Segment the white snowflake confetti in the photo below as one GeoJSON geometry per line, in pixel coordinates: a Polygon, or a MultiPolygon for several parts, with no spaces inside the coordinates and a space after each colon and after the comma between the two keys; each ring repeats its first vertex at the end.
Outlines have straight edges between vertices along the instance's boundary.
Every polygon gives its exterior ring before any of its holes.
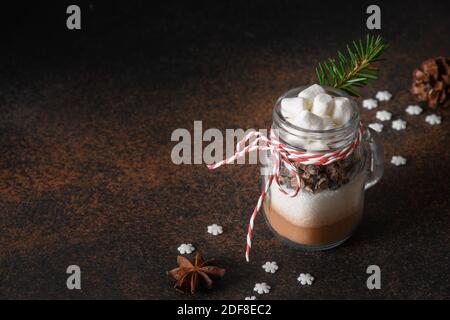
{"type": "Polygon", "coordinates": [[[399,119],[398,120],[392,121],[392,128],[396,130],[402,130],[406,129],[406,121],[399,119]]]}
{"type": "Polygon", "coordinates": [[[392,115],[393,114],[387,111],[377,111],[376,116],[377,119],[381,121],[387,121],[391,120],[392,115]]]}
{"type": "Polygon", "coordinates": [[[364,99],[362,104],[365,109],[371,110],[378,107],[378,101],[374,99],[364,99]]]}
{"type": "Polygon", "coordinates": [[[405,158],[401,156],[393,156],[391,160],[391,163],[397,166],[405,165],[407,161],[406,158],[405,158]]]}
{"type": "Polygon", "coordinates": [[[256,283],[254,289],[258,294],[269,293],[271,288],[267,283],[263,282],[261,283],[256,283]]]}
{"type": "Polygon", "coordinates": [[[179,250],[180,254],[189,254],[195,251],[195,247],[192,244],[188,243],[189,244],[181,244],[178,248],[178,252],[179,250]]]}
{"type": "Polygon", "coordinates": [[[410,115],[419,115],[423,110],[420,106],[416,105],[410,105],[406,108],[406,112],[410,115]]]}
{"type": "Polygon", "coordinates": [[[435,114],[431,114],[433,115],[428,115],[425,120],[425,121],[431,125],[434,125],[441,124],[441,117],[435,114]]]}
{"type": "Polygon", "coordinates": [[[223,233],[223,227],[219,225],[215,224],[214,224],[207,226],[207,232],[215,236],[219,235],[223,233]]]}
{"type": "Polygon", "coordinates": [[[262,267],[267,273],[274,273],[278,270],[278,266],[276,262],[274,261],[270,262],[266,262],[262,267]]]}
{"type": "Polygon", "coordinates": [[[382,132],[384,126],[382,125],[384,124],[376,123],[372,123],[368,125],[368,127],[379,133],[382,132]]]}
{"type": "Polygon", "coordinates": [[[312,285],[313,281],[314,281],[314,277],[308,273],[304,274],[305,273],[300,273],[299,277],[297,279],[301,284],[302,285],[312,285]]]}
{"type": "Polygon", "coordinates": [[[386,91],[379,91],[378,93],[377,91],[376,98],[380,101],[389,101],[391,99],[392,95],[390,92],[386,91]]]}
{"type": "Polygon", "coordinates": [[[245,300],[257,300],[256,297],[257,296],[249,296],[245,297],[245,300]]]}

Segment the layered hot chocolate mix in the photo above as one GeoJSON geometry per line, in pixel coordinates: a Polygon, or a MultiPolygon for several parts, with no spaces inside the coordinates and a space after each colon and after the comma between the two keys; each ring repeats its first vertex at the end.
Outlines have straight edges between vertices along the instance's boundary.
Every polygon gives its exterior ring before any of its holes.
{"type": "Polygon", "coordinates": [[[276,185],[272,185],[268,196],[264,205],[264,210],[267,218],[273,229],[281,236],[299,244],[315,246],[316,245],[324,245],[338,241],[350,234],[359,221],[363,211],[364,174],[360,173],[359,175],[346,184],[335,190],[329,189],[314,193],[302,189],[296,197],[289,197],[280,191],[276,185]]]}

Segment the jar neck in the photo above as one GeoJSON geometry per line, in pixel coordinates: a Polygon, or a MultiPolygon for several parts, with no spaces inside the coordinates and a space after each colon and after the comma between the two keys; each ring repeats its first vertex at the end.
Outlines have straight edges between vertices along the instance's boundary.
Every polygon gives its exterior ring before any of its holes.
{"type": "Polygon", "coordinates": [[[352,114],[350,120],[345,124],[340,127],[327,130],[309,130],[298,127],[292,124],[285,119],[280,111],[282,98],[288,98],[295,97],[308,86],[304,86],[289,90],[278,99],[273,110],[273,120],[272,129],[276,137],[283,143],[288,145],[292,148],[301,151],[328,152],[344,148],[353,142],[358,132],[360,120],[356,101],[347,94],[341,90],[329,87],[323,87],[327,94],[337,97],[345,97],[350,99],[352,107],[352,114]]]}

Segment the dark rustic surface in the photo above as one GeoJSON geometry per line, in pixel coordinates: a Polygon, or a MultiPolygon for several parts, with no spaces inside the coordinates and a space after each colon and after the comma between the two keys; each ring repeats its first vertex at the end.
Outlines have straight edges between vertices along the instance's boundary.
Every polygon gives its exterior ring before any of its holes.
{"type": "MultiPolygon", "coordinates": [[[[345,245],[327,252],[307,253],[288,248],[272,236],[261,215],[256,222],[252,261],[247,265],[243,259],[247,221],[259,194],[259,179],[257,166],[229,166],[210,173],[203,165],[174,165],[171,161],[171,132],[178,127],[193,130],[193,120],[203,120],[203,128],[267,128],[271,122],[271,109],[276,98],[288,88],[313,82],[313,68],[317,62],[332,55],[350,40],[365,34],[365,2],[291,4],[286,2],[252,4],[242,1],[234,7],[206,2],[193,5],[173,3],[146,8],[138,2],[82,3],[84,29],[76,33],[65,30],[65,6],[59,2],[52,7],[5,10],[12,20],[2,20],[3,39],[0,62],[0,298],[92,298],[183,299],[192,297],[176,293],[164,273],[176,265],[177,248],[180,243],[191,242],[208,257],[215,257],[228,272],[216,290],[194,297],[201,299],[240,299],[252,294],[254,283],[266,281],[273,287],[267,299],[355,298],[450,298],[449,253],[450,188],[449,183],[450,110],[439,110],[444,120],[441,126],[429,126],[424,120],[429,110],[418,116],[409,116],[403,111],[412,100],[408,92],[412,70],[426,57],[450,53],[450,26],[448,1],[396,2],[382,5],[382,33],[391,44],[380,80],[365,91],[370,97],[378,90],[387,89],[395,95],[389,103],[382,103],[378,110],[387,109],[408,122],[407,130],[397,132],[386,125],[381,137],[385,150],[385,176],[377,186],[367,192],[364,221],[354,236],[345,245]],[[82,268],[82,291],[67,291],[65,269],[73,263],[82,268]],[[366,288],[366,266],[377,263],[382,269],[382,290],[370,291],[366,288]],[[300,287],[295,279],[300,272],[311,272],[317,279],[311,287],[300,287]],[[213,223],[223,224],[225,233],[214,238],[206,232],[206,226],[213,223]],[[260,267],[267,260],[278,262],[280,268],[275,275],[266,274],[260,267]],[[409,160],[405,167],[394,167],[388,163],[393,154],[401,154],[409,160]]],[[[376,110],[361,110],[363,121],[374,121],[376,110]]]]}

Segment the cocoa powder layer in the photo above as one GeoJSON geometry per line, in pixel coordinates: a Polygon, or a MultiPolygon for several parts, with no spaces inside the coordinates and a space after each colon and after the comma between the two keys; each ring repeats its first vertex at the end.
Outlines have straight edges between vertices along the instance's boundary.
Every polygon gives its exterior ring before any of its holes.
{"type": "Polygon", "coordinates": [[[314,246],[331,244],[341,240],[348,236],[359,222],[362,215],[362,208],[346,215],[340,220],[331,224],[318,227],[303,227],[292,223],[287,220],[278,212],[266,204],[265,202],[264,207],[265,214],[272,228],[281,236],[289,240],[302,245],[309,245],[314,246]]]}

